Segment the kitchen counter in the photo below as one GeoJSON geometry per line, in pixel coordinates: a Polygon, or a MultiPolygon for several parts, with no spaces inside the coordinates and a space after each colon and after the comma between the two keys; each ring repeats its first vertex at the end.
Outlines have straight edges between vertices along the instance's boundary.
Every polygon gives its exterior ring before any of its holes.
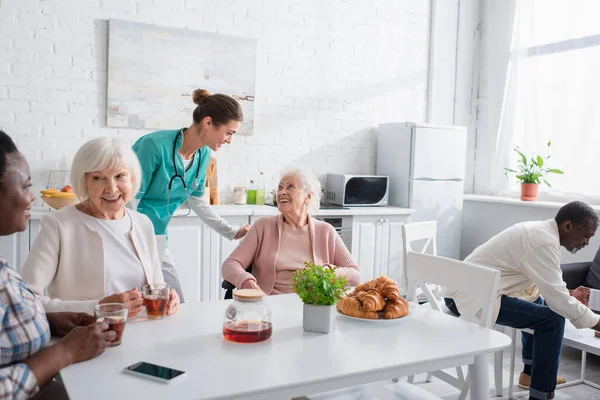
{"type": "MultiPolygon", "coordinates": [[[[414,213],[414,209],[395,207],[350,207],[346,209],[325,209],[319,210],[315,216],[343,216],[366,215],[410,215],[414,213]]],[[[241,205],[225,204],[212,207],[220,215],[224,217],[235,216],[264,216],[277,215],[279,212],[276,207],[263,205],[241,205]]],[[[32,208],[31,220],[38,220],[49,213],[54,211],[44,207],[32,208]]],[[[178,210],[175,214],[175,218],[186,218],[184,215],[188,212],[185,210],[178,210]]],[[[193,210],[187,218],[191,217],[197,217],[193,210]]]]}

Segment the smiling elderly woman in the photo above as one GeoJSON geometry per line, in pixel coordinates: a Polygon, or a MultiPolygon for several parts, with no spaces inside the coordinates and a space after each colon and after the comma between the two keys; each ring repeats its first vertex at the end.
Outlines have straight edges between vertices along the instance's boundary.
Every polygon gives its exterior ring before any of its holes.
{"type": "Polygon", "coordinates": [[[296,168],[285,173],[279,183],[277,195],[278,208],[281,213],[277,216],[260,218],[251,228],[246,237],[223,264],[222,269],[223,278],[239,288],[257,288],[268,294],[292,293],[292,273],[304,267],[304,262],[312,262],[332,268],[335,265],[337,275],[346,277],[350,285],[357,285],[360,280],[359,268],[340,237],[331,225],[310,217],[319,209],[321,189],[320,183],[308,169],[296,168]],[[245,270],[253,264],[252,275],[245,270]]]}
{"type": "MultiPolygon", "coordinates": [[[[102,137],[88,142],[79,149],[74,158],[71,173],[71,182],[80,203],[49,214],[41,220],[41,228],[22,270],[23,279],[40,298],[47,311],[80,311],[93,313],[94,306],[99,303],[117,302],[128,304],[130,317],[142,311],[142,299],[138,288],[146,284],[158,284],[164,281],[152,223],[145,215],[125,208],[126,203],[135,196],[140,186],[141,175],[139,162],[135,154],[127,144],[116,138],[102,137]]],[[[177,312],[179,305],[179,295],[172,289],[167,311],[168,315],[177,312]]]]}

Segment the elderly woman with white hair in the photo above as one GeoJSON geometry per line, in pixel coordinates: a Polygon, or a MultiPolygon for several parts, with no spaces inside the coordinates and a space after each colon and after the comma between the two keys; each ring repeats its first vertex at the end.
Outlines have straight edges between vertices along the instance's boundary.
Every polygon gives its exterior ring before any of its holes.
{"type": "MultiPolygon", "coordinates": [[[[138,314],[142,309],[142,296],[138,289],[146,284],[162,284],[164,281],[152,223],[146,215],[125,208],[126,203],[135,196],[140,187],[141,179],[140,165],[136,155],[126,143],[116,138],[102,137],[86,142],[74,156],[71,172],[71,182],[75,193],[81,202],[76,205],[65,207],[42,218],[41,228],[21,272],[24,280],[32,291],[39,297],[47,312],[72,311],[93,313],[94,306],[100,303],[123,303],[128,306],[130,317],[138,314]]],[[[170,315],[178,311],[180,299],[176,291],[172,289],[166,312],[170,315]]]]}
{"type": "Polygon", "coordinates": [[[356,286],[360,280],[359,268],[340,237],[331,225],[311,217],[319,208],[321,189],[320,183],[308,169],[294,168],[286,172],[280,180],[277,193],[277,202],[280,215],[260,218],[251,228],[245,238],[224,262],[222,268],[223,278],[240,289],[251,288],[260,289],[267,294],[275,294],[292,293],[292,273],[305,267],[305,262],[311,262],[331,268],[335,267],[336,274],[346,277],[350,285],[356,286]],[[252,264],[252,273],[245,271],[252,264]]]}

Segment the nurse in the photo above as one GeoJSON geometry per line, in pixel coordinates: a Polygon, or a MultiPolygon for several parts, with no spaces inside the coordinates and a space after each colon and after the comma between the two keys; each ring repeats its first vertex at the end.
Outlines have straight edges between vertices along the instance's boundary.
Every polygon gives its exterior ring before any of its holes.
{"type": "MultiPolygon", "coordinates": [[[[197,106],[193,112],[193,123],[187,128],[158,131],[146,135],[137,140],[133,148],[139,159],[142,171],[142,181],[138,196],[137,211],[148,216],[153,223],[155,235],[167,235],[167,226],[176,210],[187,200],[188,207],[187,214],[193,210],[209,227],[230,240],[242,238],[249,231],[249,224],[238,229],[232,227],[214,211],[204,196],[208,168],[212,151],[218,151],[223,144],[230,144],[243,119],[243,114],[240,104],[232,97],[222,94],[211,95],[207,90],[199,89],[193,92],[193,101],[197,106]]],[[[182,303],[184,299],[170,251],[165,248],[162,267],[165,281],[180,293],[182,303]]]]}

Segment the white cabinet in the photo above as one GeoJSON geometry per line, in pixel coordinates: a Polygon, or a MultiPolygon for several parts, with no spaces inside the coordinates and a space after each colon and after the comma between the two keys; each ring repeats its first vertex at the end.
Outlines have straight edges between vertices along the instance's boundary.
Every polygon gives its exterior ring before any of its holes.
{"type": "MultiPolygon", "coordinates": [[[[173,218],[168,229],[168,247],[173,256],[173,260],[179,276],[186,302],[195,302],[222,299],[223,293],[221,286],[222,279],[221,272],[221,265],[237,245],[239,241],[230,241],[224,238],[196,218],[185,217],[187,218],[173,218]]],[[[248,216],[225,217],[232,226],[238,228],[248,223],[248,216]]]]}
{"type": "Polygon", "coordinates": [[[0,236],[0,255],[14,268],[18,271],[24,263],[28,255],[30,249],[39,231],[40,224],[40,220],[30,220],[25,231],[16,233],[9,236],[0,236]]]}
{"type": "Polygon", "coordinates": [[[403,245],[402,240],[401,225],[408,222],[409,216],[403,215],[386,216],[378,215],[354,215],[353,220],[352,245],[352,253],[361,269],[361,283],[383,275],[386,275],[395,280],[402,282],[403,245]]]}

